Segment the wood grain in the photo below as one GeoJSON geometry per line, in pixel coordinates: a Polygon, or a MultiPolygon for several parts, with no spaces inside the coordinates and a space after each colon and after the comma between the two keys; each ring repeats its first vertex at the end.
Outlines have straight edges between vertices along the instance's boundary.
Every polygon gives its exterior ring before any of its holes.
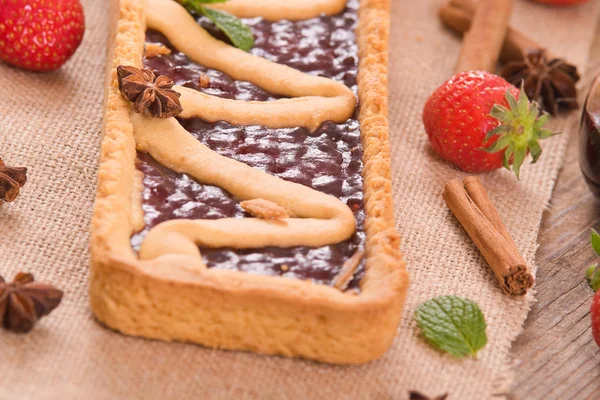
{"type": "MultiPolygon", "coordinates": [[[[537,265],[536,299],[525,325],[524,332],[519,336],[512,349],[513,358],[517,360],[516,377],[511,393],[510,398],[531,400],[540,399],[548,400],[569,399],[600,399],[600,350],[593,340],[591,332],[589,311],[593,294],[586,282],[584,275],[586,266],[600,261],[589,245],[590,228],[600,229],[600,201],[594,198],[583,180],[578,163],[578,137],[579,123],[574,121],[569,130],[570,140],[563,169],[559,175],[549,209],[545,212],[539,237],[540,246],[536,255],[537,265]]],[[[587,91],[594,76],[600,74],[600,30],[591,49],[590,61],[581,87],[583,92],[587,91]]]]}

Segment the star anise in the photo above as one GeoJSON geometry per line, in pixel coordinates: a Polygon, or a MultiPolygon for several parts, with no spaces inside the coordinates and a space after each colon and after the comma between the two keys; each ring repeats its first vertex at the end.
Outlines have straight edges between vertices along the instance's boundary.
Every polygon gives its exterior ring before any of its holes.
{"type": "Polygon", "coordinates": [[[23,167],[12,167],[6,166],[4,162],[0,158],[0,206],[3,201],[8,202],[13,202],[20,192],[21,187],[27,182],[27,169],[23,167]]]}
{"type": "Polygon", "coordinates": [[[34,282],[33,274],[27,273],[19,272],[11,283],[6,283],[1,275],[0,278],[0,319],[4,328],[16,332],[25,333],[31,330],[38,319],[47,315],[58,306],[61,301],[63,295],[62,291],[48,284],[34,282]]]}
{"type": "Polygon", "coordinates": [[[442,395],[431,398],[419,392],[415,391],[409,391],[409,399],[412,400],[446,400],[446,399],[448,395],[447,393],[442,395]]]}
{"type": "Polygon", "coordinates": [[[557,114],[560,108],[571,109],[578,108],[576,84],[580,78],[576,67],[559,58],[548,60],[544,49],[531,49],[524,52],[522,61],[512,62],[506,65],[501,74],[506,80],[519,88],[522,82],[528,97],[542,105],[545,110],[553,114],[557,114]]]}
{"type": "Polygon", "coordinates": [[[180,94],[173,89],[174,83],[169,77],[162,75],[156,77],[154,73],[147,69],[140,69],[130,66],[118,66],[117,72],[119,88],[123,97],[133,103],[137,112],[157,118],[170,118],[182,112],[183,110],[179,100],[180,94]]]}

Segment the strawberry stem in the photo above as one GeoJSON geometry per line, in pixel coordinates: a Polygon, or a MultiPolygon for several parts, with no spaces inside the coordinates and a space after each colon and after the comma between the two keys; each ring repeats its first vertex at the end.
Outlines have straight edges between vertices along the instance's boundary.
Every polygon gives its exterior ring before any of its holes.
{"type": "Polygon", "coordinates": [[[586,278],[589,285],[594,291],[598,291],[600,288],[600,270],[598,270],[598,268],[597,264],[592,264],[594,265],[589,266],[587,270],[586,271],[586,278]]]}
{"type": "Polygon", "coordinates": [[[532,157],[531,163],[536,163],[541,155],[542,151],[539,141],[557,134],[542,127],[549,121],[549,115],[544,111],[540,116],[540,110],[537,104],[529,100],[522,86],[517,99],[508,89],[505,96],[509,108],[496,103],[489,114],[499,121],[500,125],[486,134],[485,141],[495,138],[498,139],[487,148],[481,149],[487,152],[494,153],[504,150],[503,166],[511,171],[511,159],[512,161],[512,170],[519,180],[521,166],[529,152],[532,157]]]}

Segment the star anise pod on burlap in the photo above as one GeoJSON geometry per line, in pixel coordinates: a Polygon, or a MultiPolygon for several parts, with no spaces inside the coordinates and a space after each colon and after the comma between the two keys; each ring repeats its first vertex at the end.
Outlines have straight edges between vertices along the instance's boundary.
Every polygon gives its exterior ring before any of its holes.
{"type": "Polygon", "coordinates": [[[27,273],[19,272],[11,283],[6,283],[1,275],[0,278],[0,319],[4,328],[15,332],[24,333],[28,332],[33,328],[36,321],[42,317],[47,315],[59,305],[63,295],[62,291],[50,285],[42,283],[34,282],[33,274],[27,273]]]}
{"type": "Polygon", "coordinates": [[[5,165],[5,164],[0,157],[0,206],[4,200],[4,202],[13,202],[20,192],[21,187],[27,182],[27,168],[23,167],[10,167],[5,165]]]}
{"type": "Polygon", "coordinates": [[[553,114],[557,114],[560,108],[571,109],[578,108],[576,84],[580,78],[576,67],[559,58],[548,60],[544,49],[531,49],[524,52],[522,61],[509,62],[500,74],[509,82],[520,88],[522,82],[528,97],[542,105],[545,110],[553,114]]]}
{"type": "Polygon", "coordinates": [[[169,77],[162,75],[156,77],[154,73],[147,69],[140,69],[130,66],[118,66],[117,72],[119,88],[124,98],[133,103],[137,112],[157,118],[170,118],[184,111],[179,100],[180,94],[173,89],[174,83],[169,77]]]}
{"type": "Polygon", "coordinates": [[[410,391],[409,394],[409,399],[412,400],[446,400],[446,399],[448,395],[447,393],[442,395],[431,398],[419,392],[415,391],[410,391]]]}

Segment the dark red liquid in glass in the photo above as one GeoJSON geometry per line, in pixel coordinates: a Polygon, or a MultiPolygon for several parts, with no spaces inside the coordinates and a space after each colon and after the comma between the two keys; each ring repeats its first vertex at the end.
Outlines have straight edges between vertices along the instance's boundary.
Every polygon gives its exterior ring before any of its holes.
{"type": "Polygon", "coordinates": [[[600,77],[596,77],[591,87],[584,108],[580,128],[580,164],[582,172],[586,182],[594,194],[600,198],[600,77]]]}

